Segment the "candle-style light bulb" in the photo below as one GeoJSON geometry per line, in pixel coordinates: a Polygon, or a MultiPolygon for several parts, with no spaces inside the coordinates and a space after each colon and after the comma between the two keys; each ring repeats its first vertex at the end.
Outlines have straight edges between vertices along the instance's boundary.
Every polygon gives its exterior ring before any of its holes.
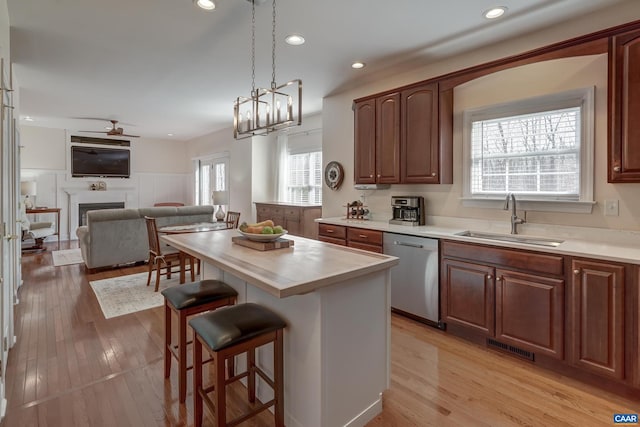
{"type": "Polygon", "coordinates": [[[277,109],[276,116],[276,122],[279,123],[281,122],[281,105],[279,100],[277,100],[276,103],[276,111],[277,109]]]}
{"type": "Polygon", "coordinates": [[[293,120],[292,119],[292,97],[290,96],[288,96],[287,107],[287,121],[293,120]]]}
{"type": "Polygon", "coordinates": [[[268,103],[266,106],[266,125],[269,126],[270,124],[270,106],[268,103]]]}
{"type": "Polygon", "coordinates": [[[251,129],[251,115],[250,111],[247,111],[246,116],[247,127],[247,131],[250,131],[251,129]]]}
{"type": "Polygon", "coordinates": [[[238,116],[236,125],[236,129],[237,129],[239,133],[241,130],[242,123],[243,117],[241,113],[239,113],[238,116]]]}

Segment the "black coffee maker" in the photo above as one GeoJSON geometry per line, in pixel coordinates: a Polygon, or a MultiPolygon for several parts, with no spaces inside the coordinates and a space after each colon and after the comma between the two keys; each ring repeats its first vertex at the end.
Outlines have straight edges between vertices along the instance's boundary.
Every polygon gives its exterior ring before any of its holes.
{"type": "Polygon", "coordinates": [[[425,213],[424,198],[420,196],[392,196],[391,204],[393,212],[393,216],[389,223],[399,225],[408,225],[413,226],[425,224],[425,213]]]}

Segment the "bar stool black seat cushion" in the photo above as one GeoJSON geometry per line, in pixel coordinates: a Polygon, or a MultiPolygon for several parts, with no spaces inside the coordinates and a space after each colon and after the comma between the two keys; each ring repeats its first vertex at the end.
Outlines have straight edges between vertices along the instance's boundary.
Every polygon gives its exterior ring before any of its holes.
{"type": "Polygon", "coordinates": [[[194,330],[202,339],[211,350],[218,351],[250,339],[265,333],[274,331],[286,327],[286,322],[279,316],[263,306],[252,303],[246,303],[222,308],[204,314],[190,320],[189,323],[194,330]]]}
{"type": "Polygon", "coordinates": [[[222,299],[237,296],[237,292],[229,285],[219,280],[204,280],[182,285],[174,286],[161,291],[163,295],[171,304],[176,310],[181,310],[213,302],[222,299]]]}

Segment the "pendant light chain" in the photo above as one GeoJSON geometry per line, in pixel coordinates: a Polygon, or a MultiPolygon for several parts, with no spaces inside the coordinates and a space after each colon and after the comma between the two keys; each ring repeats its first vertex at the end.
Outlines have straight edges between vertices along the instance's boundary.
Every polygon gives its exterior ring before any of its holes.
{"type": "Polygon", "coordinates": [[[272,88],[276,88],[276,29],[276,0],[273,0],[272,4],[273,6],[272,19],[272,83],[271,81],[272,88]]]}
{"type": "Polygon", "coordinates": [[[252,37],[251,41],[252,47],[251,55],[252,63],[252,97],[255,93],[255,0],[252,0],[252,37]]]}

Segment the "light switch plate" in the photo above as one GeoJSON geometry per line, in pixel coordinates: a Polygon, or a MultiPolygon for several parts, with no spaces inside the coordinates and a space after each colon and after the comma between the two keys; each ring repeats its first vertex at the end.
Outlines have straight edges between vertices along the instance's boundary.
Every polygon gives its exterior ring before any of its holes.
{"type": "Polygon", "coordinates": [[[617,200],[605,200],[604,213],[605,216],[618,216],[619,214],[619,201],[617,200]]]}

